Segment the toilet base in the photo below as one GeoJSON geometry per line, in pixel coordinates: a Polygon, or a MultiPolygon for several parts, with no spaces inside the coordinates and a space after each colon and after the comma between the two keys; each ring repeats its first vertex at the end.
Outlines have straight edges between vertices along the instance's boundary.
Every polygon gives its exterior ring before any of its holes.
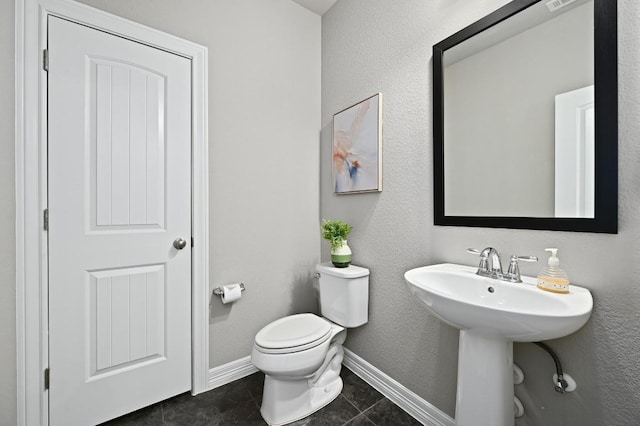
{"type": "Polygon", "coordinates": [[[338,375],[333,380],[323,384],[318,383],[314,386],[307,380],[288,381],[275,379],[270,376],[265,376],[263,398],[260,412],[263,418],[269,425],[276,426],[284,425],[307,417],[332,402],[342,391],[343,385],[342,378],[338,375]]]}

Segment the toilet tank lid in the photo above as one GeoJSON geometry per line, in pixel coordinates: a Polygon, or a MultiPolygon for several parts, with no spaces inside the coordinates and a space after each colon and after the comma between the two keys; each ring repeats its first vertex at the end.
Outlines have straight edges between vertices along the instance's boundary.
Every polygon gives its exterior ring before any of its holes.
{"type": "Polygon", "coordinates": [[[269,349],[293,348],[298,346],[307,345],[323,338],[331,331],[331,325],[327,320],[310,313],[292,315],[276,320],[262,328],[256,335],[255,342],[258,346],[269,349]]]}
{"type": "Polygon", "coordinates": [[[316,270],[322,274],[323,273],[334,276],[344,278],[357,278],[367,276],[369,275],[369,269],[353,265],[349,265],[348,267],[344,268],[336,268],[331,262],[327,262],[316,265],[316,270]]]}

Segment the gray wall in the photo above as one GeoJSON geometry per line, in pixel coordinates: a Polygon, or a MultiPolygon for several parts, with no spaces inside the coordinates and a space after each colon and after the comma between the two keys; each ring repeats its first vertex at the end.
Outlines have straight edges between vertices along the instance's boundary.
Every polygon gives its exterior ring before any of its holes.
{"type": "MultiPolygon", "coordinates": [[[[559,246],[561,259],[573,282],[591,289],[595,303],[592,319],[583,329],[569,337],[549,342],[563,360],[565,369],[579,382],[577,392],[560,396],[551,386],[553,363],[546,353],[531,344],[515,344],[515,361],[525,370],[525,383],[515,388],[526,407],[526,414],[517,425],[633,425],[640,419],[640,328],[640,245],[640,169],[637,164],[640,153],[637,137],[640,130],[640,38],[640,4],[635,0],[619,0],[619,27],[620,233],[615,235],[433,226],[432,167],[431,46],[507,2],[503,0],[486,0],[481,2],[354,0],[341,0],[322,18],[322,56],[321,217],[343,219],[355,225],[348,242],[354,253],[354,263],[371,268],[370,323],[358,329],[350,330],[346,346],[447,413],[454,415],[457,342],[457,332],[428,315],[411,297],[401,275],[410,268],[431,263],[452,262],[473,265],[476,260],[464,251],[466,247],[496,246],[503,254],[533,254],[545,259],[544,247],[559,246]],[[331,114],[380,90],[384,95],[384,189],[383,193],[335,197],[330,184],[331,114]]],[[[544,263],[522,265],[522,273],[535,276],[544,263]]],[[[328,248],[323,245],[323,258],[328,258],[328,248]]]]}
{"type": "Polygon", "coordinates": [[[16,424],[16,386],[15,299],[15,229],[14,225],[15,209],[14,184],[14,8],[13,1],[1,1],[0,6],[0,51],[2,55],[0,62],[0,129],[0,241],[4,242],[0,246],[0,339],[1,343],[0,348],[0,424],[16,424]]]}

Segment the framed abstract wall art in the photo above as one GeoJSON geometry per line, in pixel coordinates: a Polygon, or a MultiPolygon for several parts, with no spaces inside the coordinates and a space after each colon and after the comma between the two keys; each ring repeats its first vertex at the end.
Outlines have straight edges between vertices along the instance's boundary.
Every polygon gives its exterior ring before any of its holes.
{"type": "Polygon", "coordinates": [[[335,114],[333,120],[332,174],[335,194],[345,194],[382,191],[382,94],[378,93],[351,106],[335,114]]]}

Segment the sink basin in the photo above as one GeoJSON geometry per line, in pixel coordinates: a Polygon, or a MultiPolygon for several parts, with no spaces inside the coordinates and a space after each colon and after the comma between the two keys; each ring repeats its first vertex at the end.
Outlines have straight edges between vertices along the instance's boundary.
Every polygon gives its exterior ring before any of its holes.
{"type": "Polygon", "coordinates": [[[461,330],[472,330],[482,334],[495,335],[511,341],[528,342],[553,339],[566,336],[580,329],[590,317],[593,304],[592,296],[587,289],[571,285],[569,294],[558,294],[538,289],[534,278],[522,277],[524,283],[512,283],[475,275],[477,268],[452,264],[439,264],[413,269],[405,273],[405,278],[411,290],[426,306],[429,311],[443,321],[461,330]]]}
{"type": "Polygon", "coordinates": [[[558,338],[571,334],[581,328],[589,319],[593,305],[592,296],[587,289],[572,285],[569,294],[557,294],[541,290],[536,287],[536,279],[522,276],[523,283],[512,283],[475,275],[476,268],[452,264],[440,264],[412,269],[405,273],[405,278],[411,290],[430,312],[444,322],[460,329],[458,360],[458,373],[455,420],[457,426],[489,425],[494,426],[514,426],[513,357],[513,341],[528,342],[558,338]]]}

